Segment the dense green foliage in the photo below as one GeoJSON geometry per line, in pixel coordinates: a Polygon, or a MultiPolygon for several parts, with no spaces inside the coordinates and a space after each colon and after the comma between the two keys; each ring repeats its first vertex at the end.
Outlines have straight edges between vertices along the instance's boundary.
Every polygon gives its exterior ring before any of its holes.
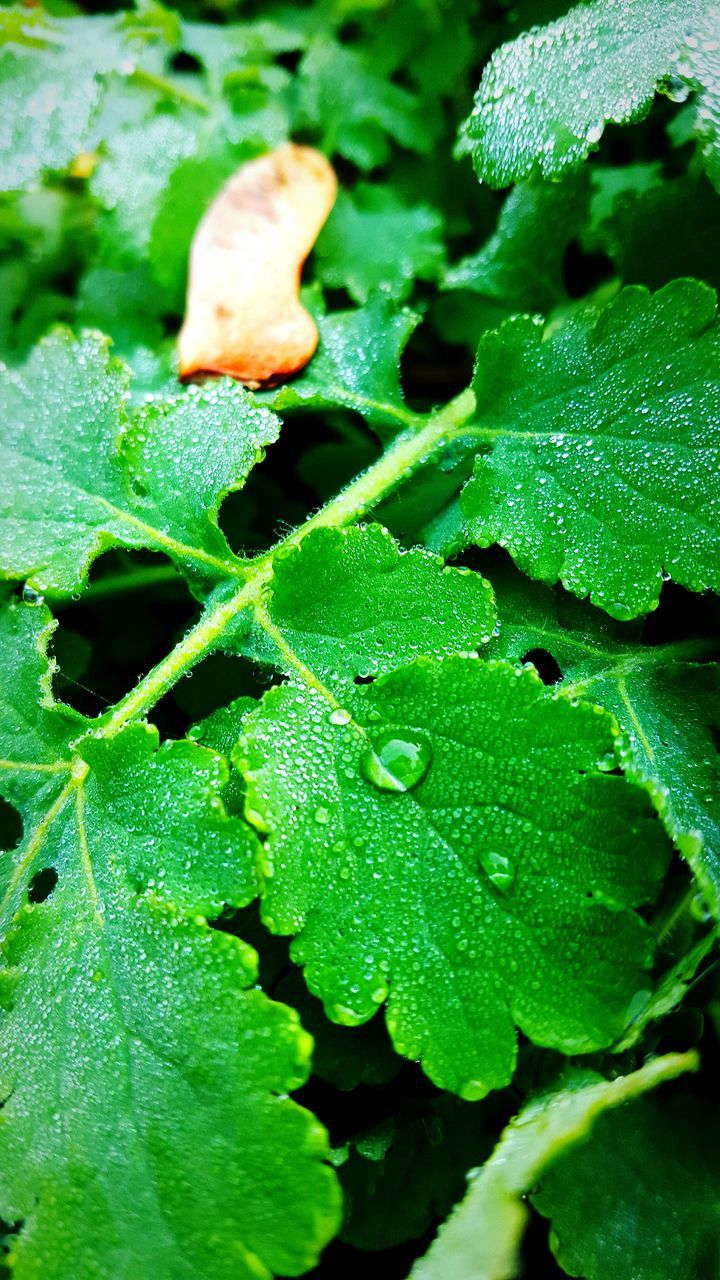
{"type": "Polygon", "coordinates": [[[518,1275],[614,1280],[719,1280],[717,921],[720,917],[720,318],[720,5],[708,0],[540,0],[185,0],[176,12],[147,0],[132,10],[48,0],[47,7],[0,7],[0,806],[0,1274],[27,1280],[253,1280],[293,1276],[500,1280],[518,1275]],[[251,393],[227,378],[181,386],[175,357],[192,236],[209,203],[238,166],[290,138],[321,148],[336,166],[340,193],[303,274],[303,299],[321,334],[316,356],[290,381],[251,393]]]}

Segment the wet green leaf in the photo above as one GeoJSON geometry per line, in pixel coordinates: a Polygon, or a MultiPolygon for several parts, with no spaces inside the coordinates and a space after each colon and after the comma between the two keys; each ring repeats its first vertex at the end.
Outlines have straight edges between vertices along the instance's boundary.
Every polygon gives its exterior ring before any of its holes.
{"type": "MultiPolygon", "coordinates": [[[[674,56],[684,37],[700,29],[709,0],[602,0],[577,5],[564,16],[542,28],[533,28],[495,52],[484,72],[472,112],[462,129],[460,151],[471,154],[480,179],[500,187],[536,173],[554,179],[581,163],[599,143],[607,123],[627,124],[640,120],[649,111],[656,89],[671,71],[674,56]]],[[[706,64],[695,73],[708,73],[706,64]]]]}
{"type": "MultiPolygon", "coordinates": [[[[595,1125],[601,1125],[603,1114],[697,1066],[695,1054],[670,1054],[648,1062],[636,1072],[609,1081],[581,1073],[564,1088],[529,1101],[504,1132],[492,1157],[475,1175],[465,1199],[447,1221],[426,1257],[417,1262],[411,1275],[419,1280],[452,1280],[459,1275],[473,1276],[475,1280],[507,1280],[518,1273],[518,1249],[528,1215],[522,1200],[540,1178],[551,1178],[554,1166],[569,1150],[567,1165],[573,1161],[572,1147],[586,1140],[595,1125]]],[[[622,1122],[628,1113],[622,1109],[610,1118],[622,1122]]],[[[603,1236],[603,1218],[597,1217],[597,1235],[603,1236]]],[[[610,1185],[615,1181],[616,1162],[613,1156],[610,1185]]]]}
{"type": "Polygon", "coordinates": [[[718,1190],[720,1186],[720,1161],[717,1154],[720,1119],[717,1109],[696,1098],[680,1096],[644,1098],[599,1119],[588,1142],[564,1156],[542,1177],[540,1189],[533,1194],[533,1205],[552,1222],[552,1248],[565,1272],[592,1280],[665,1280],[669,1258],[680,1273],[701,1280],[710,1280],[717,1273],[720,1257],[718,1242],[718,1190]]]}
{"type": "Polygon", "coordinates": [[[90,334],[78,340],[59,332],[38,345],[24,368],[5,372],[0,383],[0,414],[5,434],[2,513],[3,537],[2,570],[5,577],[24,578],[37,590],[68,594],[80,588],[93,558],[109,546],[148,547],[166,552],[200,584],[240,570],[215,522],[222,496],[241,485],[279,429],[275,415],[255,406],[250,395],[229,381],[180,393],[171,401],[151,404],[140,411],[131,425],[124,408],[130,379],[126,365],[109,355],[107,341],[90,334]]]}
{"type": "Polygon", "coordinates": [[[322,997],[330,1018],[351,1025],[365,1022],[386,999],[388,1026],[397,1052],[421,1061],[430,1079],[471,1099],[509,1081],[515,1059],[515,1025],[537,1042],[572,1054],[607,1045],[620,1034],[633,993],[647,982],[650,935],[632,907],[652,898],[667,861],[667,849],[641,790],[603,771],[612,763],[615,728],[612,718],[592,707],[549,697],[536,676],[505,664],[451,657],[443,662],[419,661],[363,688],[348,687],[338,699],[315,678],[274,688],[247,719],[237,758],[248,786],[247,813],[268,838],[263,847],[263,919],[274,932],[296,935],[291,954],[305,967],[309,988],[322,997]],[[423,770],[412,779],[387,762],[382,776],[366,766],[368,751],[381,755],[390,732],[396,756],[402,746],[423,752],[423,770]],[[634,856],[630,867],[625,856],[628,827],[633,831],[634,856]]]}
{"type": "Polygon", "coordinates": [[[272,1273],[295,1274],[308,1268],[337,1224],[338,1200],[323,1130],[313,1118],[281,1095],[305,1082],[312,1045],[293,1012],[255,991],[256,954],[238,940],[209,929],[205,920],[228,902],[240,905],[255,894],[254,835],[242,822],[227,817],[219,795],[228,772],[218,756],[195,743],[164,743],[148,725],[132,725],[111,739],[97,738],[83,719],[53,704],[45,649],[51,626],[42,606],[8,606],[0,616],[4,689],[2,791],[23,815],[24,839],[5,868],[3,957],[2,1160],[4,1172],[0,1211],[7,1222],[23,1222],[12,1248],[13,1273],[20,1280],[44,1274],[83,1280],[127,1280],[153,1271],[165,1277],[270,1277],[272,1273]],[[37,895],[40,871],[50,891],[37,895]]]}
{"type": "Polygon", "coordinates": [[[622,620],[656,608],[664,573],[693,591],[720,587],[720,488],[718,462],[720,443],[720,385],[717,374],[720,340],[715,293],[696,282],[677,280],[652,296],[639,287],[628,287],[600,313],[581,309],[543,340],[542,328],[527,319],[515,319],[480,342],[474,383],[480,437],[492,442],[492,453],[481,455],[462,499],[468,534],[483,547],[497,541],[507,548],[522,570],[547,582],[557,581],[622,620]]]}

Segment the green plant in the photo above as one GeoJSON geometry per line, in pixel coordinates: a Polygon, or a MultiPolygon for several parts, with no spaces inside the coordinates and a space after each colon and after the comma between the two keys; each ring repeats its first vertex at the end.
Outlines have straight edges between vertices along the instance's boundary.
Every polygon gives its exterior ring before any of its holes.
{"type": "Polygon", "coordinates": [[[454,1280],[565,1273],[600,1280],[718,1276],[715,924],[720,906],[718,607],[720,584],[720,331],[715,298],[720,170],[720,9],[710,0],[592,0],[562,16],[562,3],[499,5],[472,0],[315,0],[307,5],[199,3],[88,15],[66,1],[1,11],[0,388],[0,471],[2,898],[0,1194],[5,1269],[19,1280],[163,1280],[360,1275],[375,1255],[384,1275],[454,1280]],[[317,355],[287,384],[252,393],[226,379],[181,388],[174,358],[192,233],[233,170],[291,136],[321,148],[336,164],[342,192],[306,269],[303,297],[321,332],[317,355]],[[463,1204],[432,1239],[478,1167],[463,1204]]]}

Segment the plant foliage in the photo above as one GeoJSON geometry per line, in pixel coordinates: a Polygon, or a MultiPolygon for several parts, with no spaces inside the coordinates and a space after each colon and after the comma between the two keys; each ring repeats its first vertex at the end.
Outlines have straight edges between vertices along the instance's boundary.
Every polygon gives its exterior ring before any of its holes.
{"type": "Polygon", "coordinates": [[[716,920],[720,919],[720,327],[715,290],[720,284],[720,9],[715,0],[587,0],[564,13],[561,0],[496,5],[488,0],[183,0],[176,11],[149,0],[127,9],[47,0],[47,6],[0,8],[0,576],[0,1274],[20,1280],[210,1280],[367,1275],[453,1280],[569,1274],[591,1280],[718,1280],[716,920]],[[321,149],[336,167],[340,194],[304,271],[302,300],[319,329],[318,352],[295,378],[252,392],[225,378],[181,385],[176,356],[192,238],[204,213],[236,168],[290,139],[321,149]]]}

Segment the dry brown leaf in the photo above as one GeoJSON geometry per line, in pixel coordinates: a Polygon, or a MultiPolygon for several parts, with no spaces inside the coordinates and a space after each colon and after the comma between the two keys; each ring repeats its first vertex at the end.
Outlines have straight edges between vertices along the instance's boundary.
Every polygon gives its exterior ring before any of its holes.
{"type": "Polygon", "coordinates": [[[299,302],[300,271],[333,205],[338,185],[334,170],[321,152],[288,142],[271,153],[243,165],[222,190],[199,225],[192,244],[185,322],[179,336],[179,374],[184,381],[202,373],[230,375],[250,387],[271,384],[296,372],[308,362],[317,347],[318,335],[314,320],[299,302]]]}

